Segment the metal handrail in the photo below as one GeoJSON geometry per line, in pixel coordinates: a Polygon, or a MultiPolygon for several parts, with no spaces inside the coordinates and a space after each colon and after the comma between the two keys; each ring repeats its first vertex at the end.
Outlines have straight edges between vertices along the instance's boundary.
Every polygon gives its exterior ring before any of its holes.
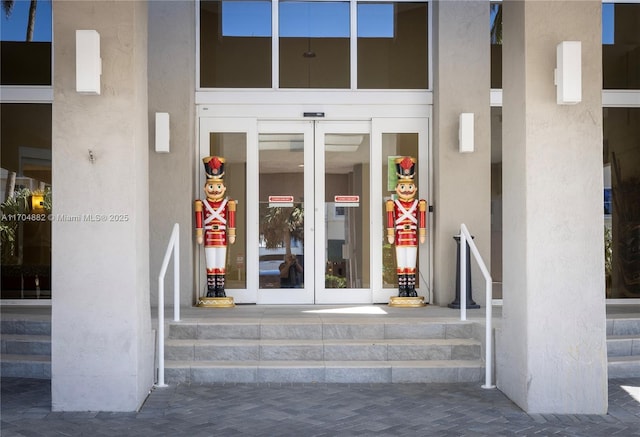
{"type": "Polygon", "coordinates": [[[157,387],[167,387],[164,380],[165,365],[164,360],[165,360],[164,351],[165,347],[164,320],[164,280],[171,255],[173,252],[174,258],[174,321],[180,321],[180,265],[179,261],[180,257],[179,242],[179,224],[175,222],[168,244],[158,278],[158,375],[158,380],[157,387]]]}
{"type": "Polygon", "coordinates": [[[466,276],[467,268],[466,264],[467,256],[467,243],[484,277],[485,281],[486,310],[485,315],[485,383],[482,388],[490,389],[496,387],[492,383],[492,370],[493,366],[492,345],[492,278],[465,224],[461,224],[460,231],[460,296],[461,320],[466,320],[466,296],[467,292],[466,287],[467,283],[466,276]]]}

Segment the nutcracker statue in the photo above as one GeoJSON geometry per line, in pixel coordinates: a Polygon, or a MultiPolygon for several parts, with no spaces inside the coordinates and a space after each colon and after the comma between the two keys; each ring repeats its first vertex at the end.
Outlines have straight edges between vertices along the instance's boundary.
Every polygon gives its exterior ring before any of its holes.
{"type": "Polygon", "coordinates": [[[197,244],[204,244],[207,275],[207,298],[226,298],[225,289],[225,274],[227,243],[234,244],[236,235],[235,219],[236,209],[236,202],[225,197],[226,188],[224,183],[225,161],[222,157],[212,156],[203,159],[204,167],[207,177],[204,187],[206,199],[195,201],[195,219],[197,244]]]}
{"type": "Polygon", "coordinates": [[[418,241],[424,243],[426,236],[426,201],[416,199],[417,187],[414,182],[415,172],[415,160],[410,157],[395,158],[395,168],[398,179],[396,186],[397,200],[386,200],[387,230],[387,239],[390,244],[395,244],[399,294],[399,298],[409,298],[418,297],[415,289],[416,281],[416,266],[418,247],[418,241]]]}

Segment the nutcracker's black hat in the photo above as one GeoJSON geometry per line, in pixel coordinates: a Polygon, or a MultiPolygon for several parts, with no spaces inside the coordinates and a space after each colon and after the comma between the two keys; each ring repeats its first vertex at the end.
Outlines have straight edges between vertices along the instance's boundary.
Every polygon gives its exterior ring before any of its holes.
{"type": "Polygon", "coordinates": [[[225,171],[225,159],[221,157],[215,156],[211,156],[203,158],[203,162],[205,171],[207,175],[207,180],[212,179],[218,181],[222,181],[224,177],[225,171]]]}

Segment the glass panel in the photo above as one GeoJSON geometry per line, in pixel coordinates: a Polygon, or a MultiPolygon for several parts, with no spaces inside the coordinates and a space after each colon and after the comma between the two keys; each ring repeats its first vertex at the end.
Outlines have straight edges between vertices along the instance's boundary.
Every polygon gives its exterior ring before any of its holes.
{"type": "Polygon", "coordinates": [[[272,68],[271,1],[239,1],[201,0],[200,5],[200,87],[235,88],[272,88],[272,68]]]}
{"type": "Polygon", "coordinates": [[[52,125],[50,104],[1,104],[1,111],[0,146],[1,144],[0,178],[2,185],[2,195],[0,231],[2,253],[1,264],[1,295],[2,299],[51,298],[51,222],[54,218],[50,216],[52,210],[51,187],[52,178],[51,167],[51,139],[52,125]]]}
{"type": "Polygon", "coordinates": [[[603,89],[640,89],[640,30],[640,4],[635,4],[602,4],[602,13],[603,51],[602,55],[603,69],[603,89]]]}
{"type": "Polygon", "coordinates": [[[370,138],[368,134],[325,134],[325,254],[325,288],[370,288],[370,222],[369,218],[370,150],[370,138]]]}
{"type": "Polygon", "coordinates": [[[246,207],[246,148],[247,139],[245,133],[210,133],[210,156],[221,156],[225,158],[225,170],[224,183],[227,189],[226,196],[237,202],[236,219],[236,242],[227,246],[225,289],[246,289],[246,283],[246,207]]]}
{"type": "Polygon", "coordinates": [[[280,58],[279,62],[280,74],[279,87],[284,88],[350,88],[350,82],[350,18],[348,2],[308,2],[284,1],[279,4],[279,44],[280,58]]]}
{"type": "Polygon", "coordinates": [[[502,3],[490,3],[490,30],[491,52],[491,89],[502,89],[502,3]]]}
{"type": "MultiPolygon", "coordinates": [[[[398,283],[396,271],[396,258],[395,247],[387,241],[386,232],[386,217],[385,204],[386,200],[395,198],[396,181],[394,159],[403,156],[409,156],[415,158],[416,162],[419,160],[418,143],[418,133],[384,133],[382,136],[382,146],[383,166],[380,178],[382,185],[382,191],[384,199],[381,203],[380,211],[383,216],[382,224],[384,228],[382,233],[383,237],[382,245],[383,249],[383,266],[382,270],[383,288],[398,288],[398,283]]],[[[419,257],[416,261],[416,278],[420,276],[419,265],[419,257]]],[[[420,168],[416,167],[416,173],[413,180],[419,180],[419,176],[420,168]]]]}
{"type": "Polygon", "coordinates": [[[428,89],[428,3],[366,3],[358,3],[358,89],[428,89]]]}
{"type": "Polygon", "coordinates": [[[606,297],[611,298],[640,298],[640,142],[640,108],[605,108],[603,128],[604,132],[604,175],[605,255],[606,297]]]}
{"type": "Polygon", "coordinates": [[[260,288],[304,288],[304,134],[259,134],[259,207],[260,227],[259,252],[260,288]]]}
{"type": "Polygon", "coordinates": [[[30,11],[30,6],[36,2],[23,1],[3,2],[3,6],[1,22],[0,75],[2,85],[51,85],[51,78],[52,74],[51,63],[52,20],[51,3],[46,1],[37,2],[37,7],[30,11]]]}

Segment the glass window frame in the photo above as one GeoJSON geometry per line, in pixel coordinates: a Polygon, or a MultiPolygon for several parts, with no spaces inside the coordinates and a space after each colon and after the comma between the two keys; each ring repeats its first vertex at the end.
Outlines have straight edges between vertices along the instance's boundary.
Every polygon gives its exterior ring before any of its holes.
{"type": "MultiPolygon", "coordinates": [[[[196,31],[196,66],[195,70],[196,80],[196,92],[250,91],[272,91],[276,90],[293,91],[317,91],[323,89],[307,88],[279,88],[279,18],[278,14],[279,6],[279,0],[271,0],[272,4],[272,83],[270,88],[222,88],[202,87],[200,80],[200,54],[201,50],[200,35],[200,0],[198,0],[195,9],[196,31]]],[[[433,0],[391,0],[396,3],[414,3],[418,2],[427,4],[427,59],[427,89],[376,89],[372,91],[395,92],[411,91],[424,92],[431,92],[433,88],[433,51],[432,47],[433,41],[433,0]]],[[[350,4],[350,87],[337,89],[338,91],[367,92],[371,90],[358,88],[357,77],[357,61],[358,57],[357,48],[358,39],[357,28],[357,12],[358,0],[344,0],[350,4]]],[[[367,3],[378,2],[387,4],[390,0],[366,0],[367,3]]],[[[308,0],[318,2],[327,1],[334,2],[339,0],[308,0]]]]}

